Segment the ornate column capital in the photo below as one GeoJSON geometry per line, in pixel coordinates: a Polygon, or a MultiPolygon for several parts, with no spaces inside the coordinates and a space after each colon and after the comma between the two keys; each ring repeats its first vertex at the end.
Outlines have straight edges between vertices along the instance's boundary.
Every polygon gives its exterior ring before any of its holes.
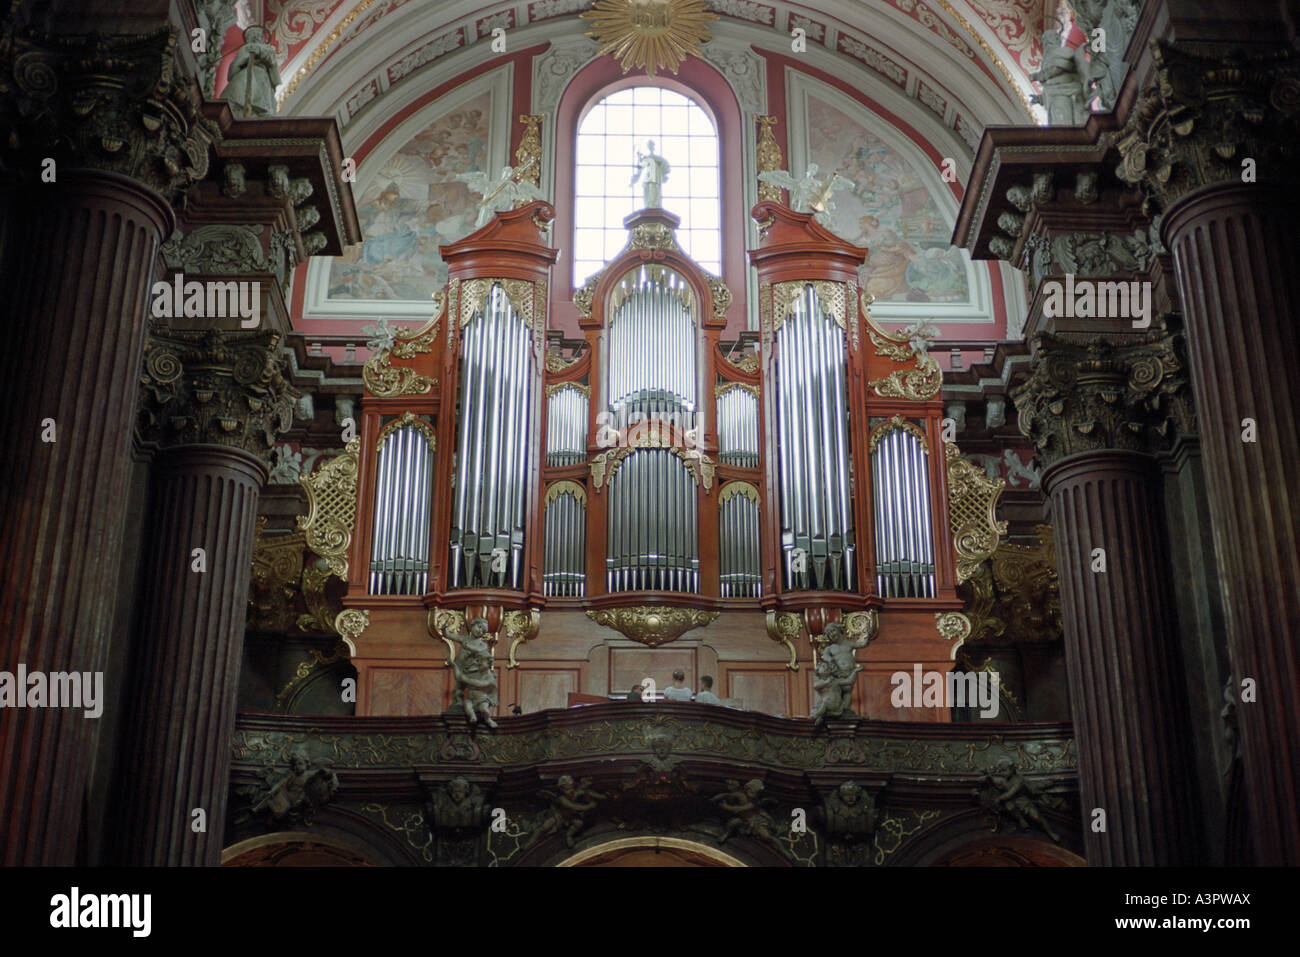
{"type": "Polygon", "coordinates": [[[1177,336],[1164,330],[1141,335],[1037,334],[1034,339],[1034,367],[1029,379],[1013,391],[1021,432],[1033,441],[1043,468],[1075,453],[1113,449],[1152,453],[1173,441],[1177,434],[1195,432],[1194,408],[1177,336]]]}
{"type": "Polygon", "coordinates": [[[1291,49],[1248,57],[1238,52],[1222,58],[1198,54],[1158,40],[1153,47],[1154,72],[1115,142],[1123,160],[1116,171],[1121,179],[1141,186],[1162,212],[1196,189],[1214,184],[1237,185],[1243,184],[1243,160],[1252,159],[1259,177],[1289,181],[1300,148],[1300,59],[1291,49]]]}
{"type": "Polygon", "coordinates": [[[298,393],[286,381],[283,361],[278,355],[279,333],[260,332],[164,330],[154,327],[146,340],[141,377],[143,392],[140,411],[140,431],[144,440],[165,448],[199,444],[218,445],[245,451],[267,465],[277,434],[290,428],[298,393]]]}
{"type": "Polygon", "coordinates": [[[31,181],[42,173],[45,158],[56,160],[56,176],[65,168],[88,168],[124,175],[150,187],[170,202],[207,174],[211,145],[222,137],[218,126],[200,113],[201,98],[196,84],[181,72],[175,53],[176,37],[172,31],[164,30],[141,36],[61,36],[36,32],[14,32],[0,39],[0,124],[12,131],[3,149],[3,167],[31,181]]]}

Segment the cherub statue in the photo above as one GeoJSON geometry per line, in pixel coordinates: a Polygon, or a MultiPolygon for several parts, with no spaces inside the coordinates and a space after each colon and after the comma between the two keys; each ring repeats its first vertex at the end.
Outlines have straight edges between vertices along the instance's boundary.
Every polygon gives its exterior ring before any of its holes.
{"type": "Polygon", "coordinates": [[[469,635],[443,633],[448,640],[460,646],[452,665],[457,687],[452,703],[460,702],[471,725],[476,724],[480,718],[491,728],[498,727],[492,716],[492,710],[497,704],[497,679],[492,669],[493,653],[485,638],[489,631],[488,621],[480,616],[469,621],[469,635]]]}
{"type": "Polygon", "coordinates": [[[736,833],[756,838],[777,847],[774,832],[774,821],[766,808],[775,803],[772,799],[763,798],[764,784],[760,779],[754,778],[742,785],[733,779],[726,782],[730,790],[715,796],[710,800],[719,805],[732,816],[727,822],[718,843],[724,843],[736,833]]]}
{"type": "Polygon", "coordinates": [[[972,794],[978,798],[981,805],[1000,816],[1013,817],[1020,829],[1029,829],[1032,823],[1042,829],[1053,842],[1059,843],[1060,837],[1052,828],[1041,812],[1040,807],[1055,809],[1063,805],[1063,798],[1044,787],[1021,776],[1013,760],[1009,757],[1003,756],[995,762],[993,768],[986,776],[982,788],[973,789],[972,794]]]}
{"type": "Polygon", "coordinates": [[[515,168],[506,165],[494,181],[486,172],[474,171],[458,174],[455,179],[467,184],[470,190],[481,195],[475,229],[485,226],[496,212],[513,209],[528,202],[544,198],[539,188],[527,180],[517,181],[515,168]]]}
{"type": "Polygon", "coordinates": [[[865,635],[855,640],[850,640],[842,624],[838,622],[832,622],[825,627],[824,635],[827,640],[816,667],[813,688],[819,697],[810,716],[818,723],[849,713],[852,690],[858,675],[865,667],[855,661],[855,650],[868,644],[869,636],[865,635]]]}
{"type": "Polygon", "coordinates": [[[823,826],[828,836],[842,840],[851,840],[859,838],[869,838],[876,828],[876,813],[874,801],[869,793],[852,781],[845,781],[823,800],[822,813],[823,826]]]}
{"type": "Polygon", "coordinates": [[[908,343],[914,352],[922,355],[927,354],[931,339],[938,336],[939,332],[934,326],[930,325],[924,320],[919,321],[901,331],[908,335],[908,343]]]}
{"type": "Polygon", "coordinates": [[[266,785],[250,789],[257,796],[251,809],[254,814],[264,812],[274,821],[278,822],[286,818],[301,819],[309,818],[314,810],[328,803],[340,786],[337,776],[331,769],[313,768],[305,749],[298,747],[290,752],[290,767],[281,773],[269,768],[265,773],[266,785]]]}
{"type": "Polygon", "coordinates": [[[569,774],[558,777],[556,784],[558,793],[539,788],[538,793],[550,800],[552,807],[528,843],[530,847],[537,843],[550,834],[563,831],[566,845],[570,848],[574,846],[576,834],[585,826],[585,815],[596,807],[599,802],[606,799],[605,795],[590,789],[591,778],[584,778],[577,785],[569,774]]]}
{"type": "Polygon", "coordinates": [[[243,42],[229,68],[227,85],[222,93],[235,117],[242,118],[272,115],[276,112],[275,90],[281,81],[274,47],[265,41],[264,27],[253,25],[244,30],[243,42]]]}
{"type": "Polygon", "coordinates": [[[784,169],[759,173],[759,180],[789,190],[790,208],[797,212],[814,213],[817,220],[824,225],[830,225],[830,214],[834,209],[833,192],[847,188],[853,184],[835,170],[825,181],[818,178],[819,166],[810,162],[803,177],[797,179],[784,169]]]}
{"type": "Polygon", "coordinates": [[[653,140],[648,140],[648,153],[637,152],[637,168],[628,186],[636,185],[638,178],[642,180],[644,208],[662,208],[662,186],[668,177],[670,166],[664,157],[655,153],[653,140]]]}
{"type": "Polygon", "coordinates": [[[470,829],[477,828],[486,822],[490,810],[484,806],[484,796],[481,788],[471,784],[463,777],[457,777],[439,787],[426,807],[426,818],[431,830],[470,829]]]}

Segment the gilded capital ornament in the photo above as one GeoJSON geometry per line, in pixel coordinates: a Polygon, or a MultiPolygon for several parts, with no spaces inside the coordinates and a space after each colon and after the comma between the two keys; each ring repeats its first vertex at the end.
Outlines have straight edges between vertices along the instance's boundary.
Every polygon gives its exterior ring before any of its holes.
{"type": "Polygon", "coordinates": [[[1033,441],[1038,459],[1046,466],[1075,453],[1111,449],[1147,452],[1158,450],[1181,433],[1195,432],[1195,414],[1176,335],[1164,331],[1141,334],[1108,336],[1038,334],[1034,341],[1034,363],[1031,377],[1011,393],[1019,413],[1019,429],[1033,441]]]}
{"type": "Polygon", "coordinates": [[[598,624],[612,628],[632,640],[653,648],[672,641],[687,631],[706,626],[719,617],[719,612],[666,606],[637,606],[587,610],[586,615],[598,624]]]}
{"type": "Polygon", "coordinates": [[[1157,40],[1153,50],[1154,72],[1115,143],[1122,157],[1117,173],[1125,181],[1140,185],[1163,212],[1192,191],[1209,185],[1254,182],[1254,176],[1276,177],[1279,170],[1289,186],[1295,161],[1300,155],[1300,58],[1290,49],[1249,56],[1236,52],[1224,57],[1203,56],[1157,40]]]}
{"type": "Polygon", "coordinates": [[[299,394],[285,381],[283,360],[279,355],[279,334],[273,332],[154,330],[146,338],[141,378],[143,394],[139,418],[142,438],[164,447],[200,444],[213,444],[242,449],[268,464],[276,436],[290,427],[299,394]]]}

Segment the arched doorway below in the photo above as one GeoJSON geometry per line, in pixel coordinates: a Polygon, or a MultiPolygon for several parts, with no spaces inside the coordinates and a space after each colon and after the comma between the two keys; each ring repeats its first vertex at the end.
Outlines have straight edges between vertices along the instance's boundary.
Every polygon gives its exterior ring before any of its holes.
{"type": "Polygon", "coordinates": [[[304,835],[290,832],[265,835],[240,842],[224,850],[222,856],[222,867],[342,867],[375,866],[375,862],[358,849],[315,835],[304,835]]]}
{"type": "Polygon", "coordinates": [[[1065,849],[1046,842],[1030,838],[1010,837],[979,840],[954,848],[932,862],[931,866],[966,867],[1049,867],[1086,866],[1086,861],[1081,857],[1065,849]]]}
{"type": "Polygon", "coordinates": [[[557,866],[618,867],[744,867],[744,863],[731,855],[697,842],[677,838],[657,837],[619,839],[588,848],[560,862],[557,866]]]}

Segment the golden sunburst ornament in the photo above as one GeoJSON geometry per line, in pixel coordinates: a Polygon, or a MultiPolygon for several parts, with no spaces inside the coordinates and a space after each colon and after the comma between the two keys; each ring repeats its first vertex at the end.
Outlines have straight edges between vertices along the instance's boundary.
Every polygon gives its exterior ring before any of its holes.
{"type": "Polygon", "coordinates": [[[592,9],[581,14],[582,18],[591,22],[593,28],[586,34],[602,44],[598,55],[611,55],[618,59],[625,74],[634,68],[643,68],[652,78],[657,70],[666,69],[675,74],[682,60],[691,55],[699,56],[701,44],[711,39],[706,24],[719,18],[708,10],[706,0],[596,0],[592,9]]]}

